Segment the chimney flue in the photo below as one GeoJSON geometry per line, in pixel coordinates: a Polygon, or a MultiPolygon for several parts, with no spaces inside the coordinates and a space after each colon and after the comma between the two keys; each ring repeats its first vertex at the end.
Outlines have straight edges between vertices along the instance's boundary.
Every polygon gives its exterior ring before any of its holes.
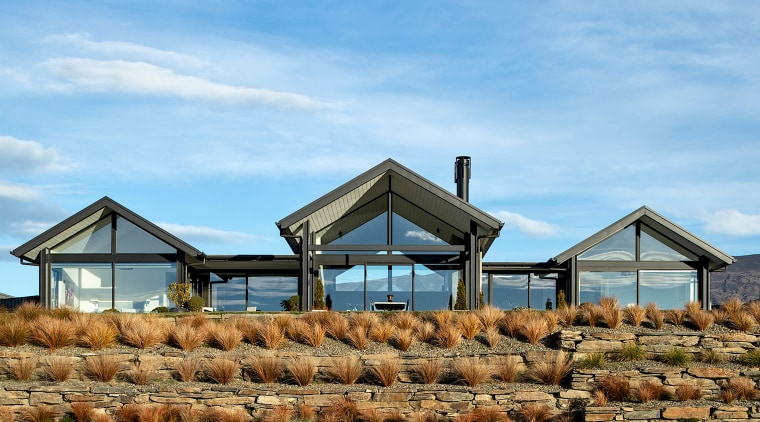
{"type": "Polygon", "coordinates": [[[467,156],[456,157],[455,168],[455,180],[457,187],[457,196],[465,201],[469,202],[469,182],[471,175],[471,157],[467,156]]]}

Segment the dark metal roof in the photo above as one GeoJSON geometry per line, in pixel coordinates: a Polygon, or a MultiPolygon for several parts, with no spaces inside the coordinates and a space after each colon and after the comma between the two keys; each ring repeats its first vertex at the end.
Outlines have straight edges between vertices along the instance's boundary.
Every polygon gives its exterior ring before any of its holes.
{"type": "Polygon", "coordinates": [[[575,256],[580,254],[636,222],[640,221],[671,239],[687,250],[699,256],[706,256],[710,261],[710,270],[716,270],[736,262],[735,258],[729,255],[689,232],[646,206],[642,207],[558,255],[551,260],[560,265],[575,256]]]}
{"type": "Polygon", "coordinates": [[[56,225],[10,252],[13,255],[31,262],[37,262],[39,252],[46,248],[52,248],[114,212],[162,241],[192,257],[199,256],[202,252],[156,225],[128,209],[110,198],[106,196],[56,225]]]}
{"type": "MultiPolygon", "coordinates": [[[[345,233],[366,222],[347,217],[355,210],[370,203],[388,192],[398,194],[416,207],[405,207],[404,216],[420,226],[432,216],[461,232],[470,232],[470,221],[476,222],[482,250],[484,254],[498,235],[503,223],[495,218],[391,159],[388,159],[347,182],[276,223],[282,235],[286,237],[299,234],[305,221],[310,220],[310,231],[317,232],[339,221],[346,226],[345,233]]],[[[288,238],[291,248],[297,253],[298,247],[294,239],[288,238]]]]}

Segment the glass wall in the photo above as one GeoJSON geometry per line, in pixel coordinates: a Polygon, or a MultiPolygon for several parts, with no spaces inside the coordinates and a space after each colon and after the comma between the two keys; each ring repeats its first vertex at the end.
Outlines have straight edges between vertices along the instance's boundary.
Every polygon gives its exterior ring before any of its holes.
{"type": "Polygon", "coordinates": [[[637,303],[637,277],[635,271],[612,272],[613,271],[582,271],[579,273],[580,303],[589,302],[594,303],[598,303],[601,297],[616,297],[621,307],[625,307],[637,303]]]}
{"type": "Polygon", "coordinates": [[[632,261],[636,260],[636,225],[631,225],[587,250],[578,256],[578,260],[592,260],[615,261],[632,261]]]}
{"type": "Polygon", "coordinates": [[[530,302],[530,307],[533,309],[546,309],[549,305],[553,310],[556,306],[556,274],[551,275],[552,278],[542,278],[535,274],[531,274],[529,282],[530,302]]]}
{"type": "Polygon", "coordinates": [[[214,274],[211,275],[212,297],[211,306],[218,311],[246,311],[246,300],[247,278],[244,276],[238,276],[222,278],[214,274]]]}
{"type": "Polygon", "coordinates": [[[115,267],[116,283],[114,308],[123,313],[142,312],[149,312],[158,307],[170,308],[177,306],[168,299],[168,286],[177,280],[176,263],[117,263],[115,267]]]}
{"type": "Polygon", "coordinates": [[[116,246],[116,253],[173,253],[177,251],[169,245],[147,232],[141,229],[129,221],[121,217],[117,217],[116,246]]]}
{"type": "Polygon", "coordinates": [[[60,244],[51,249],[51,253],[83,254],[107,254],[111,253],[111,218],[109,217],[101,220],[78,233],[60,244]]]}
{"type": "Polygon", "coordinates": [[[52,267],[50,289],[51,307],[56,308],[67,306],[75,308],[87,313],[98,312],[112,308],[112,268],[110,263],[99,264],[69,263],[53,263],[52,267]]]}
{"type": "Polygon", "coordinates": [[[640,303],[643,305],[650,302],[654,302],[662,309],[673,309],[682,308],[686,303],[698,300],[698,276],[696,270],[678,271],[657,271],[643,270],[639,272],[640,294],[640,303]]]}
{"type": "Polygon", "coordinates": [[[456,290],[460,272],[445,265],[430,265],[414,264],[414,292],[413,309],[416,311],[450,309],[456,296],[456,290]]]}
{"type": "Polygon", "coordinates": [[[292,296],[297,295],[298,283],[298,277],[286,276],[248,276],[248,294],[247,307],[255,307],[259,311],[278,311],[282,310],[281,301],[286,300],[292,296]]]}
{"type": "Polygon", "coordinates": [[[533,273],[529,274],[491,274],[492,287],[488,285],[489,274],[483,273],[483,287],[485,303],[490,303],[497,308],[507,310],[522,307],[529,307],[535,309],[545,309],[547,305],[547,299],[551,304],[552,308],[556,307],[556,280],[557,274],[541,275],[533,273]],[[489,286],[492,290],[492,298],[488,297],[489,286]]]}

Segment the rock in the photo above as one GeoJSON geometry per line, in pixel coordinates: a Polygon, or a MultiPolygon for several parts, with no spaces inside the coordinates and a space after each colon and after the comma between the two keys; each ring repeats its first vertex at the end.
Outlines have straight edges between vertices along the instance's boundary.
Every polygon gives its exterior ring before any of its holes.
{"type": "Polygon", "coordinates": [[[696,418],[697,419],[706,419],[710,417],[710,407],[667,407],[662,412],[662,418],[675,420],[682,419],[696,418]]]}
{"type": "Polygon", "coordinates": [[[555,398],[551,395],[540,391],[520,391],[515,394],[515,401],[521,402],[530,401],[551,401],[555,398]]]}
{"type": "Polygon", "coordinates": [[[737,377],[739,375],[738,371],[733,370],[729,369],[712,367],[697,367],[693,368],[688,368],[687,373],[695,377],[700,378],[717,379],[737,377]]]}
{"type": "Polygon", "coordinates": [[[637,410],[625,412],[622,417],[627,420],[640,420],[659,419],[660,415],[660,409],[652,409],[650,410],[637,410]]]}

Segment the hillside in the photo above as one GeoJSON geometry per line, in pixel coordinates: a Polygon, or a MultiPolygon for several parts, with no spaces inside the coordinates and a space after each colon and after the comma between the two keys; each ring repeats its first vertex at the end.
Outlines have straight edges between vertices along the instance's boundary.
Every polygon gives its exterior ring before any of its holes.
{"type": "Polygon", "coordinates": [[[711,274],[711,295],[713,304],[719,304],[733,296],[738,296],[744,302],[760,299],[760,254],[741,256],[736,257],[737,262],[729,266],[726,272],[716,272],[711,274]]]}

